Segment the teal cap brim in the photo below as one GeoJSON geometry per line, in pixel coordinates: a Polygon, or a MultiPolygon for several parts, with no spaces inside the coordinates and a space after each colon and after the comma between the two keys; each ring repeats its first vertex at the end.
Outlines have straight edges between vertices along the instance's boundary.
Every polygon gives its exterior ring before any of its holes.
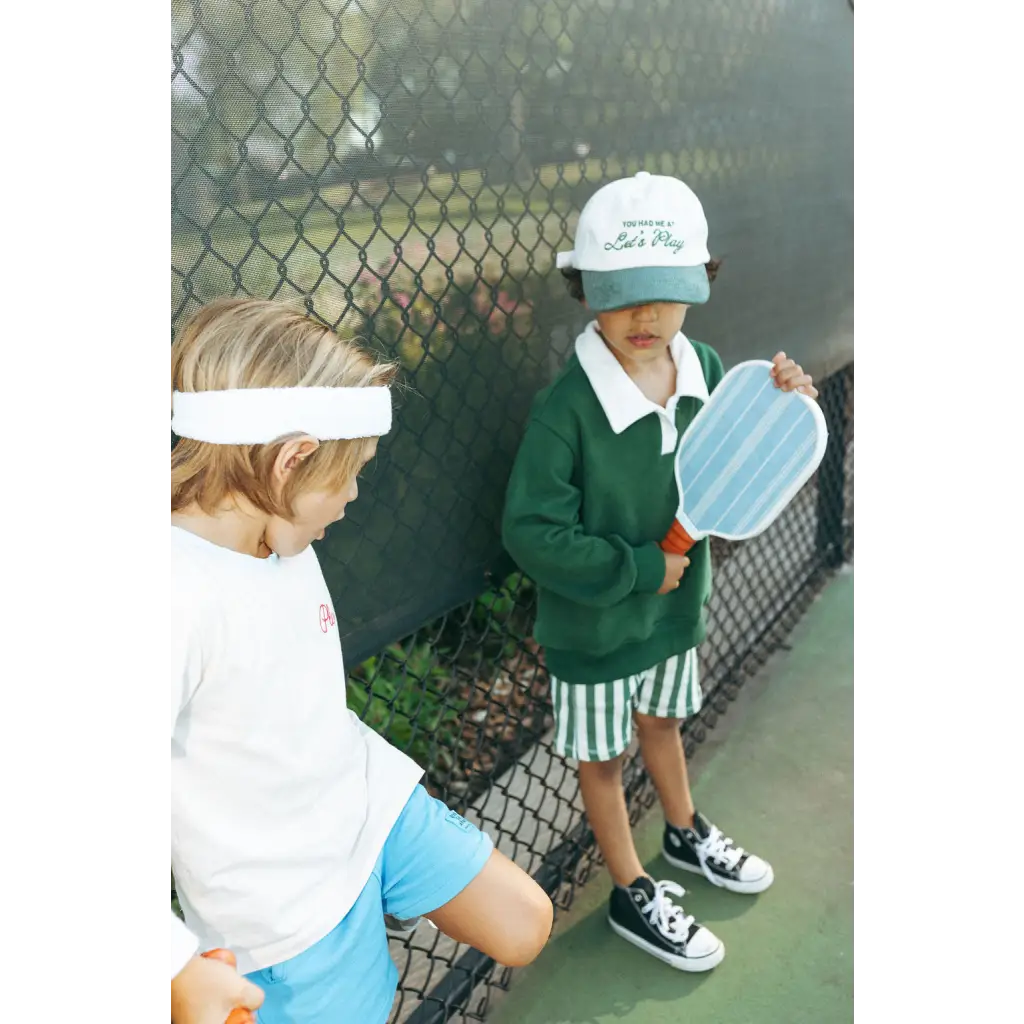
{"type": "Polygon", "coordinates": [[[705,267],[701,265],[694,267],[641,267],[610,271],[582,271],[582,282],[588,308],[596,312],[608,311],[653,302],[674,302],[690,304],[704,304],[710,296],[710,285],[705,267]]]}

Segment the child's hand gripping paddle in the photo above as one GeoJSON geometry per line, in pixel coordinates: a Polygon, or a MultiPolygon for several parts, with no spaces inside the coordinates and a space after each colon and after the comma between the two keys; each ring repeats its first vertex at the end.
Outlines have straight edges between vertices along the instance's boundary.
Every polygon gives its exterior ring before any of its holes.
{"type": "Polygon", "coordinates": [[[728,372],[684,433],[675,456],[675,472],[680,501],[676,519],[660,547],[666,552],[683,555],[701,538],[711,534],[729,540],[743,540],[757,535],[769,527],[819,466],[827,444],[827,431],[823,414],[815,401],[798,392],[785,392],[775,386],[771,362],[758,360],[741,363],[728,372]]]}
{"type": "MultiPolygon", "coordinates": [[[[249,1010],[242,1007],[237,1007],[231,1011],[224,1024],[255,1024],[256,1019],[254,1014],[249,1010]]],[[[234,968],[237,964],[235,956],[231,951],[217,948],[203,953],[203,957],[218,960],[234,968]]]]}

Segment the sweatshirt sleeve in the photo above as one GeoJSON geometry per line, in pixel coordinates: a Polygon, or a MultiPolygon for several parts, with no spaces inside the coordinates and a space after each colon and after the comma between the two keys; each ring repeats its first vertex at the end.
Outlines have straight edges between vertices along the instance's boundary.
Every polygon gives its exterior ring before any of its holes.
{"type": "Polygon", "coordinates": [[[198,940],[181,920],[171,911],[172,922],[170,952],[171,964],[171,976],[172,980],[185,967],[188,962],[198,951],[198,940]]]}
{"type": "Polygon", "coordinates": [[[542,423],[531,420],[515,460],[507,492],[503,521],[503,543],[520,568],[541,586],[579,604],[600,607],[612,607],[633,592],[654,593],[661,587],[665,572],[665,557],[655,541],[634,548],[619,536],[588,536],[580,522],[581,492],[572,482],[574,458],[570,445],[542,423]]]}

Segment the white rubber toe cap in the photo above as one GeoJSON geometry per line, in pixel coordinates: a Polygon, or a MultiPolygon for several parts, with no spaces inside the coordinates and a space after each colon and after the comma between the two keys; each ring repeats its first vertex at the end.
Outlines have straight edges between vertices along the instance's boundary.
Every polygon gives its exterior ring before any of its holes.
{"type": "Polygon", "coordinates": [[[774,879],[773,871],[771,865],[756,855],[750,855],[744,863],[740,871],[739,881],[746,886],[757,887],[748,889],[747,891],[761,891],[771,885],[774,879]]]}

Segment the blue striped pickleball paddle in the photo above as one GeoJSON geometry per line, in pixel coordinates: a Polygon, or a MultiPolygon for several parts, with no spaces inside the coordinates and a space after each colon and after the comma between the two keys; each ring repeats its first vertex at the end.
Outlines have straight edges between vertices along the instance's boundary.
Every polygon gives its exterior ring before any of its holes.
{"type": "Polygon", "coordinates": [[[827,428],[819,404],[799,392],[784,392],[775,386],[770,362],[759,360],[741,363],[728,372],[685,432],[677,449],[675,471],[681,503],[674,524],[661,546],[667,552],[682,554],[704,536],[713,535],[732,540],[748,539],[766,530],[819,466],[827,445],[827,428]]]}

